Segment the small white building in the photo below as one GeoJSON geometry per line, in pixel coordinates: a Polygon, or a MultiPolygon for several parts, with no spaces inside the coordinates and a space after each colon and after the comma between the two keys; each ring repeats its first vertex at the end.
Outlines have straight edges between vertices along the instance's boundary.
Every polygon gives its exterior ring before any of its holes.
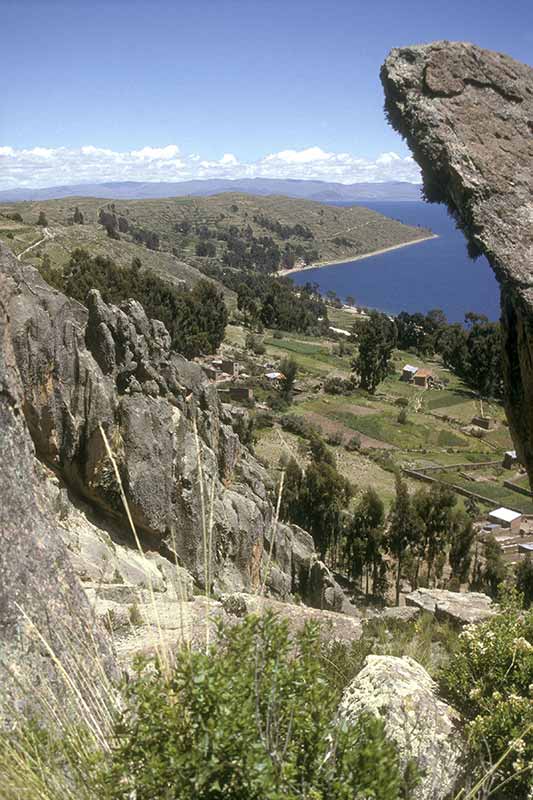
{"type": "Polygon", "coordinates": [[[418,371],[418,367],[406,363],[402,370],[401,380],[407,382],[411,382],[418,371]]]}
{"type": "Polygon", "coordinates": [[[513,531],[519,532],[522,521],[522,514],[520,513],[504,507],[500,507],[490,512],[488,516],[489,520],[500,527],[509,529],[513,531]]]}

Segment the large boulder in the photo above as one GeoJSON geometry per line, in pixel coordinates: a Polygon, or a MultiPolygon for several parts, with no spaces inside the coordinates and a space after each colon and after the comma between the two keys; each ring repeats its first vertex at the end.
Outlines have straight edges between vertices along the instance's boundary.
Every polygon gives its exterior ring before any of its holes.
{"type": "Polygon", "coordinates": [[[460,626],[482,622],[497,613],[497,606],[493,604],[491,598],[483,593],[471,592],[460,593],[446,590],[421,588],[412,592],[405,597],[406,605],[434,614],[437,619],[455,624],[460,626]]]}
{"type": "Polygon", "coordinates": [[[502,54],[482,49],[471,44],[442,41],[427,45],[393,49],[382,67],[381,76],[386,98],[386,109],[391,123],[406,139],[422,169],[426,196],[431,202],[445,202],[464,231],[474,252],[486,254],[501,285],[505,396],[506,409],[516,447],[533,481],[533,69],[502,54]]]}
{"type": "MultiPolygon", "coordinates": [[[[129,528],[113,468],[100,431],[104,431],[116,459],[129,509],[144,548],[176,558],[201,588],[208,582],[212,592],[258,590],[265,582],[267,590],[286,601],[297,590],[305,600],[309,571],[315,557],[309,535],[276,521],[270,495],[268,474],[239,439],[237,431],[243,428],[242,412],[236,416],[219,402],[215,387],[207,381],[200,366],[171,351],[169,334],[161,322],[148,319],[140,303],[129,301],[117,307],[104,303],[98,291],[90,291],[85,307],[48,286],[35,269],[21,263],[0,244],[0,264],[6,308],[11,318],[10,339],[21,384],[21,406],[39,458],[60,474],[69,490],[90,502],[93,509],[115,520],[127,537],[129,528]]],[[[80,545],[78,556],[89,571],[86,546],[80,545]]],[[[133,555],[129,569],[131,579],[139,571],[133,555]]]]}
{"type": "Polygon", "coordinates": [[[7,708],[34,701],[31,685],[43,687],[41,694],[44,699],[49,688],[64,693],[60,672],[56,668],[56,658],[67,665],[85,649],[86,667],[91,670],[89,656],[94,659],[96,672],[103,665],[112,672],[107,641],[104,633],[96,623],[86,598],[73,571],[66,548],[53,521],[42,512],[36,501],[36,477],[34,469],[34,448],[28,432],[23,412],[23,390],[12,345],[11,321],[6,300],[9,296],[6,278],[0,274],[0,607],[0,683],[2,687],[2,712],[7,708]]]}
{"type": "Polygon", "coordinates": [[[445,800],[458,785],[461,772],[462,742],[458,729],[459,715],[453,709],[438,698],[435,685],[427,672],[418,663],[408,656],[402,658],[370,655],[366,658],[364,667],[344,692],[339,709],[339,717],[354,723],[364,713],[375,715],[383,720],[387,737],[397,746],[401,766],[404,770],[413,761],[423,778],[414,793],[413,800],[445,800]]]}

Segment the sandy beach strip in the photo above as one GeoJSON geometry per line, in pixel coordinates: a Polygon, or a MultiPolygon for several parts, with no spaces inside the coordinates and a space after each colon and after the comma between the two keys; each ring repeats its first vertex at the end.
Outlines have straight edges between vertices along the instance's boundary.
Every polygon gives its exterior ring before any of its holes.
{"type": "Polygon", "coordinates": [[[321,268],[345,263],[349,263],[365,259],[402,248],[414,245],[440,237],[436,233],[432,235],[406,242],[401,243],[366,253],[353,256],[348,256],[332,261],[316,262],[312,264],[301,267],[290,269],[278,270],[275,274],[279,276],[289,276],[295,273],[304,272],[313,269],[321,268]]]}

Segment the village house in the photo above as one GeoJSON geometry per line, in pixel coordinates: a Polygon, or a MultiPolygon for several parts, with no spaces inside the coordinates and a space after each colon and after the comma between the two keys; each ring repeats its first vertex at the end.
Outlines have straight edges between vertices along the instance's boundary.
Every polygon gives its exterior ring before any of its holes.
{"type": "Polygon", "coordinates": [[[492,430],[495,426],[495,422],[492,418],[487,416],[477,415],[472,418],[471,424],[481,428],[485,430],[492,430]]]}
{"type": "Polygon", "coordinates": [[[415,374],[413,379],[413,383],[417,386],[425,388],[429,387],[433,381],[433,376],[431,371],[427,369],[418,369],[415,374]]]}
{"type": "Polygon", "coordinates": [[[501,528],[505,528],[518,533],[524,516],[520,513],[504,507],[500,507],[490,512],[488,516],[490,522],[501,528]]]}

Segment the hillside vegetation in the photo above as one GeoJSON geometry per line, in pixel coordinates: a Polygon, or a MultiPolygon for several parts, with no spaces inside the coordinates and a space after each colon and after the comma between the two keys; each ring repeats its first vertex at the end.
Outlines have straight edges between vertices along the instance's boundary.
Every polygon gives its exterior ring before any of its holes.
{"type": "Polygon", "coordinates": [[[155,258],[148,256],[152,266],[191,281],[196,276],[183,266],[177,267],[170,255],[193,266],[201,265],[204,259],[218,257],[230,266],[273,271],[281,267],[291,267],[299,260],[309,263],[333,261],[424,238],[429,233],[426,229],[410,227],[362,207],[343,208],[283,197],[259,197],[231,193],[210,197],[177,197],[160,200],[114,201],[89,198],[67,198],[42,202],[25,202],[0,206],[0,236],[18,254],[42,238],[42,228],[37,223],[41,211],[53,237],[24,256],[32,262],[44,250],[58,266],[65,261],[72,248],[87,245],[98,248],[92,254],[107,255],[117,260],[132,260],[132,247],[141,246],[159,255],[155,258]],[[115,229],[111,236],[106,234],[106,222],[115,221],[115,229]],[[83,224],[75,224],[76,208],[79,214],[83,224]]]}

